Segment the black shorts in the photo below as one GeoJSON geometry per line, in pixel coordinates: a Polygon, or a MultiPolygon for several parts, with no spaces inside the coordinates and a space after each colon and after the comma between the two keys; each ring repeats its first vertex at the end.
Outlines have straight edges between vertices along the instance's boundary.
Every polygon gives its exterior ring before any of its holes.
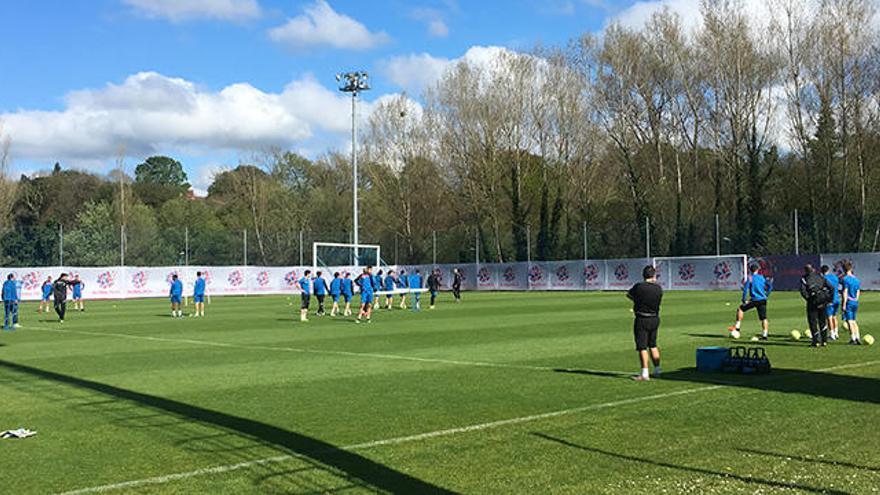
{"type": "Polygon", "coordinates": [[[634,324],[634,334],[637,352],[650,349],[657,347],[657,338],[660,321],[660,317],[636,317],[634,324]]]}
{"type": "Polygon", "coordinates": [[[309,309],[310,303],[310,295],[308,294],[301,294],[301,309],[309,309]]]}
{"type": "Polygon", "coordinates": [[[767,319],[767,300],[756,301],[753,300],[741,305],[740,308],[744,313],[752,309],[757,309],[758,318],[762,321],[767,319]]]}

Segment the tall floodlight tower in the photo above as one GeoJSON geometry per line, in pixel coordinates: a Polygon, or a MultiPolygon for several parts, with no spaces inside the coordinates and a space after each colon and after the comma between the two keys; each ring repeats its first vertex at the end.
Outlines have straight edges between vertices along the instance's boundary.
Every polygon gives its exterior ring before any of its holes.
{"type": "Polygon", "coordinates": [[[353,233],[354,255],[353,266],[359,266],[359,233],[358,178],[357,143],[358,138],[357,117],[357,105],[359,93],[370,89],[368,79],[370,78],[366,72],[355,72],[341,73],[336,75],[336,79],[340,85],[339,90],[346,93],[350,93],[352,97],[352,146],[351,157],[353,173],[353,233]]]}

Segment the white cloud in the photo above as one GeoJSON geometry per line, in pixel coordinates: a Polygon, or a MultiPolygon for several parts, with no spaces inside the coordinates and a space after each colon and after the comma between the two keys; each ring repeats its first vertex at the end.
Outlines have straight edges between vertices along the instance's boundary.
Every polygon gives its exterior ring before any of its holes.
{"type": "Polygon", "coordinates": [[[324,0],[317,0],[316,2],[305,7],[303,14],[290,19],[283,25],[270,29],[269,36],[272,40],[294,50],[302,50],[319,46],[328,46],[341,49],[364,50],[372,48],[388,42],[390,38],[385,32],[371,33],[366,26],[351,17],[337,12],[324,0]]]}
{"type": "MultiPolygon", "coordinates": [[[[433,37],[447,37],[449,34],[449,28],[446,22],[446,16],[443,11],[434,8],[420,7],[412,10],[411,17],[416,20],[424,22],[427,28],[428,34],[433,37]]],[[[453,8],[454,6],[449,7],[453,8]]]]}
{"type": "MultiPolygon", "coordinates": [[[[678,14],[686,31],[694,31],[701,25],[703,20],[700,8],[700,0],[640,0],[611,18],[611,22],[619,22],[622,26],[637,29],[644,26],[653,14],[667,8],[673,13],[678,14]]],[[[770,19],[771,15],[770,7],[766,0],[741,0],[742,4],[741,9],[752,19],[760,24],[770,19]]]]}
{"type": "Polygon", "coordinates": [[[489,65],[508,49],[496,46],[472,46],[461,58],[451,59],[432,56],[426,53],[393,57],[380,63],[380,68],[385,75],[399,87],[408,91],[417,93],[433,85],[441,79],[449,68],[462,61],[477,65],[489,65]]]}
{"type": "Polygon", "coordinates": [[[203,18],[212,18],[226,20],[237,20],[254,18],[260,16],[261,10],[257,0],[121,0],[126,4],[132,7],[140,13],[149,17],[158,18],[164,18],[176,22],[192,19],[203,18]]]}
{"type": "Polygon", "coordinates": [[[193,176],[189,177],[190,182],[197,196],[202,197],[207,196],[207,190],[213,182],[215,177],[221,173],[229,170],[230,166],[219,165],[215,163],[206,163],[196,167],[193,176]]]}
{"type": "MultiPolygon", "coordinates": [[[[67,95],[64,109],[57,111],[39,111],[21,110],[0,115],[11,140],[16,160],[82,162],[114,158],[123,145],[128,156],[143,156],[169,149],[195,154],[216,156],[231,151],[254,151],[270,146],[287,147],[326,140],[328,136],[343,140],[348,134],[350,123],[350,101],[344,94],[322,85],[310,75],[292,82],[279,93],[264,92],[246,83],[232,84],[218,91],[206,90],[189,81],[152,72],[131,75],[121,84],[109,84],[104,88],[76,91],[67,95]]],[[[369,115],[373,105],[367,102],[361,107],[363,119],[369,115]]]]}

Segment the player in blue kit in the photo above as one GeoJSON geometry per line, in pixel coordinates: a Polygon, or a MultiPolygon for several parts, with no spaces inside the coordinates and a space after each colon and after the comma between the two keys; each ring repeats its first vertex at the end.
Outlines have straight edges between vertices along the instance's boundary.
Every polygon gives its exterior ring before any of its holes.
{"type": "Polygon", "coordinates": [[[308,315],[310,303],[311,291],[311,280],[310,276],[311,272],[310,270],[306,270],[298,282],[301,294],[301,299],[300,318],[301,322],[308,322],[308,315]]]}
{"type": "Polygon", "coordinates": [[[371,273],[371,267],[365,267],[363,273],[357,280],[360,287],[360,295],[361,307],[356,322],[360,323],[362,318],[366,318],[366,322],[370,324],[374,301],[374,278],[371,273]]]}
{"type": "Polygon", "coordinates": [[[53,290],[52,285],[53,281],[50,275],[44,282],[41,287],[41,298],[40,303],[38,309],[38,313],[49,313],[52,307],[51,300],[53,290]]]}
{"type": "Polygon", "coordinates": [[[172,317],[176,317],[179,318],[183,316],[181,305],[183,294],[183,284],[177,274],[172,274],[172,280],[169,292],[172,312],[172,317]]]}
{"type": "Polygon", "coordinates": [[[328,291],[328,287],[326,281],[323,277],[321,271],[318,271],[313,281],[313,291],[318,303],[318,309],[315,315],[321,316],[325,316],[324,304],[326,295],[328,291]]]}
{"type": "Polygon", "coordinates": [[[834,288],[832,302],[827,307],[826,313],[828,318],[829,330],[829,340],[839,340],[839,327],[837,314],[840,308],[841,299],[840,282],[839,278],[833,273],[828,265],[823,265],[821,269],[823,276],[827,280],[829,285],[834,288]]]}
{"type": "Polygon", "coordinates": [[[394,296],[392,292],[395,288],[395,272],[392,270],[390,270],[384,280],[384,291],[389,292],[386,295],[385,309],[390,311],[393,307],[393,300],[394,296]]]}
{"type": "Polygon", "coordinates": [[[848,328],[851,334],[850,345],[861,345],[859,326],[856,320],[857,314],[859,308],[860,288],[860,281],[853,273],[853,264],[847,260],[844,264],[845,275],[842,280],[843,294],[843,319],[844,323],[848,328]]]}
{"type": "Polygon", "coordinates": [[[331,310],[331,317],[337,316],[339,309],[339,301],[341,296],[342,288],[342,280],[340,276],[339,272],[335,272],[331,281],[329,288],[329,292],[332,299],[333,303],[331,310]]]}
{"type": "Polygon", "coordinates": [[[750,273],[743,286],[742,299],[742,303],[737,310],[735,326],[729,328],[729,331],[739,331],[745,312],[755,308],[762,327],[762,333],[759,337],[760,340],[768,340],[769,328],[767,316],[767,301],[772,290],[772,286],[766,278],[759,273],[760,265],[754,264],[750,266],[750,273]]]}
{"type": "Polygon", "coordinates": [[[71,282],[72,290],[73,309],[78,310],[82,312],[84,311],[83,294],[84,284],[80,279],[78,275],[76,275],[74,280],[71,282]]]}
{"type": "Polygon", "coordinates": [[[204,312],[206,292],[206,282],[202,275],[202,271],[197,272],[197,278],[194,284],[193,299],[195,310],[193,317],[203,317],[205,316],[204,312]]]}
{"type": "Polygon", "coordinates": [[[375,292],[380,291],[383,284],[383,270],[378,270],[377,274],[370,274],[370,280],[371,280],[374,293],[373,294],[373,309],[379,309],[379,303],[375,296],[375,292]]]}
{"type": "MultiPolygon", "coordinates": [[[[409,276],[408,281],[408,288],[411,290],[417,290],[422,289],[423,285],[423,280],[421,275],[420,270],[416,269],[414,273],[409,276]]],[[[412,292],[413,296],[413,302],[412,311],[420,311],[420,300],[421,292],[412,292]]]]}
{"type": "Polygon", "coordinates": [[[14,274],[9,273],[2,287],[2,299],[4,306],[4,324],[3,329],[8,331],[20,327],[19,322],[19,308],[20,296],[18,286],[14,274]]]}
{"type": "MultiPolygon", "coordinates": [[[[397,284],[399,289],[406,289],[408,286],[408,276],[406,270],[401,269],[400,273],[397,279],[397,284]]],[[[400,309],[406,309],[406,294],[405,292],[401,294],[401,300],[399,305],[400,309]]]]}
{"type": "Polygon", "coordinates": [[[353,297],[353,283],[350,273],[346,273],[341,283],[341,289],[342,297],[345,303],[344,311],[343,315],[347,317],[352,316],[351,305],[351,300],[353,297]]]}

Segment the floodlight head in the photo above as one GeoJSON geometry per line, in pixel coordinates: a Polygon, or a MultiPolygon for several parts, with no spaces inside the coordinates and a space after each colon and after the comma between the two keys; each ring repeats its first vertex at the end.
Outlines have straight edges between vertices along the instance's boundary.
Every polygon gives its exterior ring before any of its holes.
{"type": "Polygon", "coordinates": [[[341,83],[339,90],[343,92],[351,93],[356,96],[359,92],[371,89],[368,83],[369,75],[365,72],[357,72],[352,72],[337,74],[336,77],[337,81],[341,83]]]}

